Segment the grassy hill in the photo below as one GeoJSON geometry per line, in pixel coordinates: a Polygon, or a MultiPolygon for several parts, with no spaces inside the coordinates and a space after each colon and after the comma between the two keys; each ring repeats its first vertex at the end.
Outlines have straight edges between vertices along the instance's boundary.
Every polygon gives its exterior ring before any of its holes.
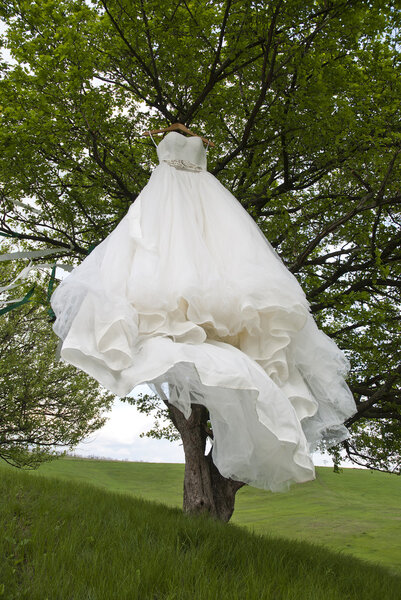
{"type": "MultiPolygon", "coordinates": [[[[392,572],[401,574],[401,478],[393,475],[358,469],[344,469],[342,473],[336,475],[330,467],[318,467],[316,481],[293,486],[288,493],[274,494],[248,487],[241,489],[238,494],[232,523],[245,527],[259,534],[268,534],[294,540],[302,540],[325,545],[331,549],[385,566],[392,572]]],[[[90,460],[65,458],[42,465],[38,471],[28,474],[52,476],[69,480],[88,482],[110,491],[128,494],[148,500],[162,502],[171,507],[181,507],[184,465],[90,460]]]]}
{"type": "Polygon", "coordinates": [[[102,490],[83,482],[66,481],[2,468],[0,482],[0,597],[9,600],[356,600],[401,600],[401,577],[389,574],[387,570],[325,549],[317,545],[257,535],[231,524],[226,525],[207,519],[184,516],[180,510],[138,499],[130,495],[102,490]]]}

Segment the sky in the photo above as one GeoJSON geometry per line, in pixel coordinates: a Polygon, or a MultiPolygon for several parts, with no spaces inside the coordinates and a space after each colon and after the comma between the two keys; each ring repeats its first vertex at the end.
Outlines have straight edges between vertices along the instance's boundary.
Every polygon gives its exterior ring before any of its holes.
{"type": "MultiPolygon", "coordinates": [[[[138,412],[135,407],[116,398],[111,411],[103,414],[108,417],[106,424],[100,429],[81,442],[71,453],[80,456],[90,457],[109,458],[116,460],[127,460],[131,461],[179,463],[185,462],[183,449],[179,442],[170,442],[166,440],[156,440],[145,437],[141,438],[140,434],[145,433],[152,427],[153,418],[138,412]]],[[[135,387],[135,393],[154,394],[144,385],[135,387]]]]}

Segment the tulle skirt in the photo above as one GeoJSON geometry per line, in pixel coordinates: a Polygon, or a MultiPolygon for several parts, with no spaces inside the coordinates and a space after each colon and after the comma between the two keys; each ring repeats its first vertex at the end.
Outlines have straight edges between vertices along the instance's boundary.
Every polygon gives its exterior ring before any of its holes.
{"type": "Polygon", "coordinates": [[[76,268],[64,279],[53,294],[51,302],[57,318],[53,328],[62,340],[61,358],[90,374],[109,390],[119,396],[128,395],[138,384],[147,383],[162,397],[189,417],[192,403],[202,404],[208,409],[213,432],[213,460],[222,475],[259,487],[276,491],[286,489],[290,483],[314,479],[314,469],[311,453],[323,439],[328,446],[348,437],[343,422],[356,412],[355,403],[345,380],[349,367],[347,359],[335,343],[316,326],[303,290],[240,203],[208,171],[194,172],[179,170],[162,162],[153,172],[148,183],[115,230],[76,268]]]}

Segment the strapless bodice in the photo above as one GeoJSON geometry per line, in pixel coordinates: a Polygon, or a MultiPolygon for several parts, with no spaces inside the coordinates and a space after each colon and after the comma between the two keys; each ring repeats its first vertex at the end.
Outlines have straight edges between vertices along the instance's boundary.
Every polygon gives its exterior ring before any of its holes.
{"type": "Polygon", "coordinates": [[[196,171],[201,170],[206,170],[207,165],[206,152],[203,141],[200,137],[188,137],[172,131],[165,136],[157,146],[157,153],[160,163],[165,161],[172,166],[179,169],[196,171]]]}

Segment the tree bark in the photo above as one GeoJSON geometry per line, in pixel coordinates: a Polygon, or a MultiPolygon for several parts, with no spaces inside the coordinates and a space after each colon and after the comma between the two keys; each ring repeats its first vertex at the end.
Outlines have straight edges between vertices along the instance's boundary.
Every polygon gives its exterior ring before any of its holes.
{"type": "Polygon", "coordinates": [[[224,522],[228,522],[234,510],[236,492],[246,484],[223,477],[213,463],[211,451],[205,456],[206,442],[209,436],[207,423],[208,419],[208,411],[204,406],[197,404],[192,404],[192,414],[187,421],[181,411],[169,404],[168,406],[170,415],[182,438],[185,455],[185,467],[183,509],[185,513],[200,514],[205,513],[224,522]]]}

